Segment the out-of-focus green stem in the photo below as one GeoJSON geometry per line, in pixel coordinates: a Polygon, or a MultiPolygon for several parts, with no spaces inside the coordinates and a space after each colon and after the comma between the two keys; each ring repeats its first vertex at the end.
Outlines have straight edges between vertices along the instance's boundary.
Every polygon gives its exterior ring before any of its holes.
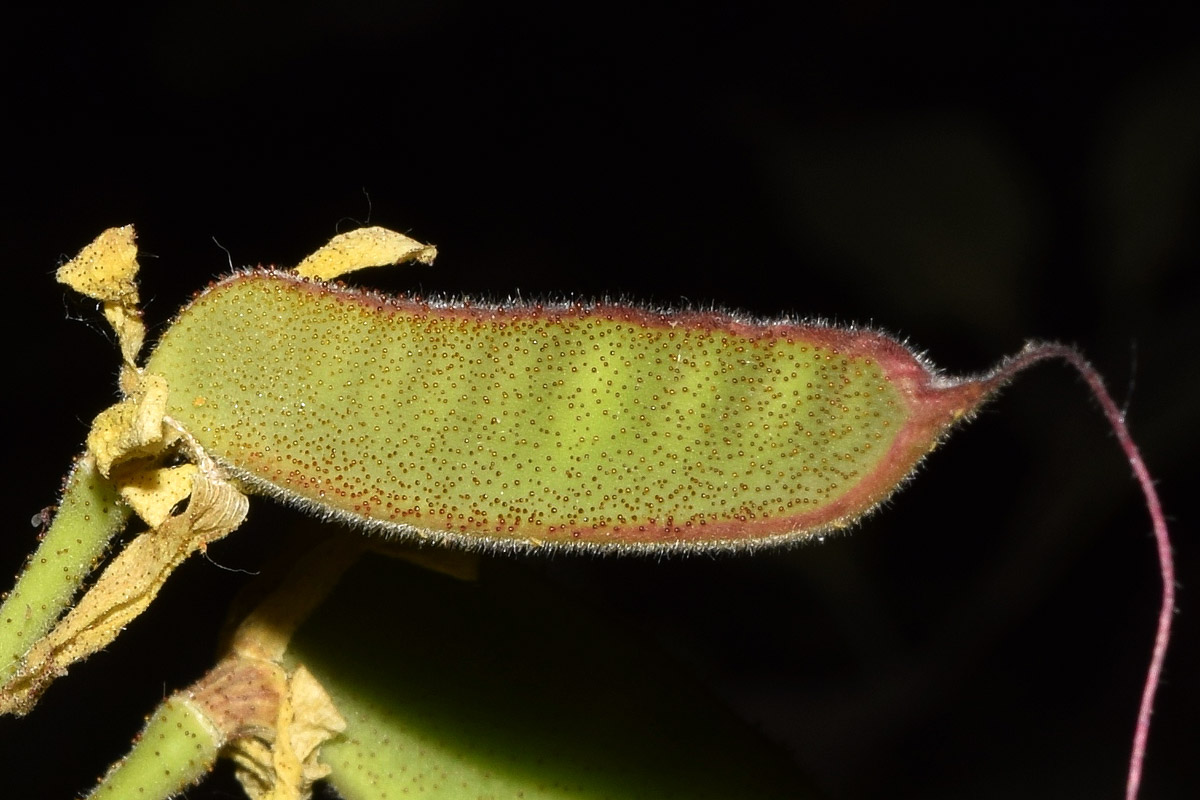
{"type": "Polygon", "coordinates": [[[120,498],[115,487],[97,472],[93,457],[84,455],[73,467],[58,509],[39,547],[27,563],[12,591],[7,595],[0,610],[0,697],[4,696],[4,688],[19,669],[23,658],[33,644],[50,630],[78,591],[84,578],[92,571],[113,535],[124,526],[131,511],[120,498]]]}

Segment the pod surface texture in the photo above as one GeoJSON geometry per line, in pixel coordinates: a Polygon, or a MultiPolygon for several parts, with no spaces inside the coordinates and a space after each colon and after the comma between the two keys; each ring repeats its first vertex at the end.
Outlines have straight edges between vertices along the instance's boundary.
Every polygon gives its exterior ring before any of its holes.
{"type": "Polygon", "coordinates": [[[555,545],[643,550],[754,544],[842,526],[884,499],[972,402],[961,384],[940,383],[906,348],[878,333],[788,322],[759,323],[711,312],[661,312],[620,305],[481,305],[420,302],[308,281],[280,272],[261,270],[235,274],[198,295],[164,334],[145,368],[169,380],[169,413],[218,461],[253,486],[295,503],[380,530],[469,545],[555,545]]]}

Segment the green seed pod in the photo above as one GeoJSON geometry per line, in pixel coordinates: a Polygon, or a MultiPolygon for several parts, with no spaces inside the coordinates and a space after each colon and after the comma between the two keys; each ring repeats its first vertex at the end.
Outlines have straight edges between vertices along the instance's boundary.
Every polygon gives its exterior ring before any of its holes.
{"type": "Polygon", "coordinates": [[[470,546],[560,545],[583,549],[653,550],[742,547],[788,540],[845,526],[884,500],[953,423],[975,407],[989,388],[982,383],[943,380],[904,346],[876,332],[784,321],[765,323],[712,312],[662,312],[621,305],[455,305],[383,297],[264,270],[233,275],[196,297],[165,333],[145,368],[168,379],[169,413],[217,460],[248,485],[292,503],[378,531],[470,546]]]}

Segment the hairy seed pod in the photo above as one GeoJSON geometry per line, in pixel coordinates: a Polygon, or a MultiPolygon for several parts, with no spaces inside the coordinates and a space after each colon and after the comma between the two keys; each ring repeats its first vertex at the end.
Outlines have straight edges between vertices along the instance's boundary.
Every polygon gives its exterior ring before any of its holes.
{"type": "Polygon", "coordinates": [[[714,312],[655,311],[624,305],[451,304],[391,298],[260,270],[233,275],[200,294],[171,325],[147,363],[146,371],[165,376],[170,387],[169,412],[219,462],[258,491],[376,530],[468,546],[558,545],[585,549],[653,550],[744,547],[796,538],[845,526],[886,499],[954,422],[975,408],[989,388],[984,383],[942,379],[906,347],[876,332],[786,321],[762,322],[714,312]]]}

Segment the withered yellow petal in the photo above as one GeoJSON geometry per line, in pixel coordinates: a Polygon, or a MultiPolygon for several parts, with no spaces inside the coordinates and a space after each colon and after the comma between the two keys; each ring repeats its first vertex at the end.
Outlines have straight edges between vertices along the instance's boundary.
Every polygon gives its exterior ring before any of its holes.
{"type": "Polygon", "coordinates": [[[436,248],[417,241],[403,234],[380,227],[365,227],[336,236],[328,243],[304,259],[295,269],[295,273],[303,277],[326,281],[331,280],[353,271],[369,267],[392,265],[414,260],[430,265],[436,256],[436,248]]]}

